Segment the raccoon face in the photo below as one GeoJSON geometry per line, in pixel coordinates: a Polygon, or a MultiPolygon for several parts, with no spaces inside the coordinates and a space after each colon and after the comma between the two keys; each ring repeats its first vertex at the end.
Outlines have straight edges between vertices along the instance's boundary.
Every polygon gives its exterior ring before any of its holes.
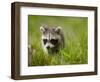
{"type": "Polygon", "coordinates": [[[48,49],[53,48],[58,44],[58,39],[44,39],[46,38],[42,39],[43,41],[44,46],[48,49]]]}
{"type": "Polygon", "coordinates": [[[59,27],[51,27],[53,28],[47,27],[40,27],[40,29],[42,33],[42,38],[41,36],[42,40],[43,48],[44,46],[47,51],[51,51],[57,47],[58,47],[61,40],[60,32],[61,28],[59,27]]]}

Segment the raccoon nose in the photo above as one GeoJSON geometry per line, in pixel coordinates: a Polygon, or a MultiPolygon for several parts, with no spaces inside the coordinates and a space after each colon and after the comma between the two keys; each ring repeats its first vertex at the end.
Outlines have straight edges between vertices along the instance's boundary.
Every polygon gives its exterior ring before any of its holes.
{"type": "Polygon", "coordinates": [[[47,46],[47,49],[50,49],[50,46],[47,46]]]}

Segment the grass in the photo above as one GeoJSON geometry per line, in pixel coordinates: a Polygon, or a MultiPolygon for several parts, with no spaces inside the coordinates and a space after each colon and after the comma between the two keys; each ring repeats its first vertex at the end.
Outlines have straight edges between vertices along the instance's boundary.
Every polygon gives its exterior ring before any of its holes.
{"type": "Polygon", "coordinates": [[[87,45],[88,41],[88,31],[87,27],[88,19],[85,17],[69,17],[47,16],[41,16],[33,15],[29,15],[28,18],[28,43],[31,44],[32,48],[34,51],[34,53],[30,54],[27,54],[30,56],[31,55],[31,59],[28,60],[31,60],[31,64],[30,62],[29,66],[37,66],[58,65],[62,65],[79,64],[85,64],[89,62],[87,62],[88,60],[88,43],[87,45]],[[40,28],[39,28],[42,24],[46,24],[51,26],[52,25],[56,25],[61,26],[64,32],[65,38],[65,48],[61,50],[60,50],[58,54],[51,55],[47,54],[44,53],[42,48],[41,45],[41,41],[40,43],[41,39],[40,40],[41,36],[40,28]]]}

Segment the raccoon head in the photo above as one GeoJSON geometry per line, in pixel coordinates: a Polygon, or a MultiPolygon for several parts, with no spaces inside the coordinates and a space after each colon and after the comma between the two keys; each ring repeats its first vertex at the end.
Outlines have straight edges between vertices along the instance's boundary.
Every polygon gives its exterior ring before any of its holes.
{"type": "Polygon", "coordinates": [[[61,41],[61,37],[60,33],[61,31],[61,27],[45,27],[41,26],[40,29],[42,33],[42,38],[41,36],[42,40],[43,48],[44,46],[46,50],[47,48],[47,51],[52,51],[58,47],[59,47],[59,45],[61,41]]]}

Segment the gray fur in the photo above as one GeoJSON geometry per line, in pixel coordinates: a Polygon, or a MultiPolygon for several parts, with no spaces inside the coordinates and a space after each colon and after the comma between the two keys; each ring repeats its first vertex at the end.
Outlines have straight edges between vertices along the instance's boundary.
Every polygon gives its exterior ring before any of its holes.
{"type": "Polygon", "coordinates": [[[62,30],[61,27],[57,27],[59,26],[55,27],[41,26],[40,29],[42,33],[41,37],[42,43],[43,48],[46,53],[51,54],[58,53],[60,49],[64,48],[64,35],[62,30]]]}

